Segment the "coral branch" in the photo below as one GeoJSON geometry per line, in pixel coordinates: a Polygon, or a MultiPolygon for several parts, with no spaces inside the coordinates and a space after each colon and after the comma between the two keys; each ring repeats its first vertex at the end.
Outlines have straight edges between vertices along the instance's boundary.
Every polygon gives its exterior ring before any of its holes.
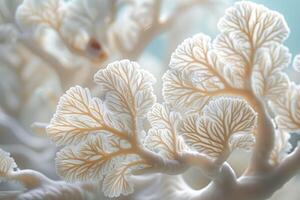
{"type": "Polygon", "coordinates": [[[11,180],[17,181],[21,183],[28,189],[32,189],[40,187],[44,184],[48,184],[52,182],[51,180],[46,177],[46,176],[36,171],[32,170],[18,170],[16,171],[15,171],[10,174],[9,173],[8,179],[11,180]]]}
{"type": "Polygon", "coordinates": [[[275,192],[279,189],[295,175],[300,169],[299,161],[300,159],[300,148],[298,147],[295,151],[283,160],[281,164],[277,167],[269,171],[261,174],[255,175],[248,175],[240,177],[236,182],[234,173],[231,168],[227,165],[223,165],[221,169],[220,175],[215,178],[208,186],[195,194],[191,199],[211,200],[215,199],[232,200],[237,200],[241,199],[250,200],[261,200],[270,198],[273,194],[275,192]]]}
{"type": "Polygon", "coordinates": [[[144,169],[136,170],[133,172],[136,174],[140,174],[155,173],[159,172],[160,173],[165,173],[171,175],[179,174],[186,170],[188,166],[183,162],[178,161],[180,160],[168,160],[157,154],[149,150],[144,147],[140,147],[138,151],[140,156],[148,162],[146,163],[150,163],[153,165],[149,167],[144,169]]]}
{"type": "Polygon", "coordinates": [[[216,163],[206,156],[197,152],[182,152],[181,154],[180,152],[179,159],[184,163],[188,164],[188,165],[197,167],[201,169],[202,169],[205,174],[206,175],[212,177],[216,175],[219,171],[220,166],[216,163]]]}
{"type": "Polygon", "coordinates": [[[70,87],[70,80],[67,79],[66,74],[70,75],[67,77],[72,78],[74,73],[75,73],[75,69],[71,68],[68,68],[68,69],[64,66],[53,56],[47,52],[42,48],[39,47],[39,45],[36,45],[35,42],[26,37],[27,38],[23,38],[21,37],[20,39],[20,43],[24,45],[27,49],[47,63],[49,67],[55,71],[60,81],[60,83],[64,91],[70,87]]]}
{"type": "Polygon", "coordinates": [[[44,148],[46,144],[50,143],[46,141],[37,137],[32,136],[32,135],[25,130],[15,119],[0,111],[0,128],[1,132],[3,132],[14,135],[20,142],[29,147],[36,150],[40,150],[44,148]]]}
{"type": "Polygon", "coordinates": [[[256,173],[260,173],[269,170],[271,166],[270,165],[269,160],[271,156],[272,151],[274,147],[275,136],[275,132],[273,124],[269,115],[265,109],[267,109],[262,101],[257,99],[257,105],[256,103],[257,112],[259,113],[258,118],[258,126],[256,134],[256,142],[254,147],[250,165],[249,166],[246,172],[246,174],[256,173]]]}
{"type": "Polygon", "coordinates": [[[188,10],[193,8],[198,5],[204,5],[209,3],[209,1],[207,0],[191,0],[179,3],[171,14],[165,19],[161,16],[160,9],[162,1],[161,0],[157,0],[155,3],[155,7],[156,7],[155,11],[152,16],[154,20],[150,28],[147,29],[143,31],[140,35],[139,41],[135,47],[130,50],[126,50],[126,49],[121,47],[123,46],[117,40],[118,46],[121,50],[122,48],[122,58],[126,58],[132,60],[136,60],[151,41],[160,34],[161,34],[170,28],[170,27],[175,26],[175,21],[180,15],[184,15],[188,10]]]}

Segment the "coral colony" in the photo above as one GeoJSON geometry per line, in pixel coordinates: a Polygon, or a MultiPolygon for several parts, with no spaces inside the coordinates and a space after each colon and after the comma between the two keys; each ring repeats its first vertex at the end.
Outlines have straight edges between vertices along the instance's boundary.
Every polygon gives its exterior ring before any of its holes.
{"type": "MultiPolygon", "coordinates": [[[[94,95],[93,91],[72,81],[64,86],[69,87],[70,83],[75,83],[60,97],[55,113],[46,128],[46,137],[59,147],[55,158],[56,172],[63,181],[54,181],[36,170],[21,170],[7,151],[0,150],[0,176],[3,181],[16,181],[22,183],[26,189],[21,191],[0,194],[0,199],[88,199],[111,198],[145,200],[167,199],[212,200],[263,200],[269,198],[295,175],[300,168],[300,147],[296,148],[290,153],[289,135],[300,130],[300,87],[292,82],[284,71],[291,63],[291,55],[283,43],[289,34],[289,29],[282,15],[261,5],[241,0],[228,9],[218,24],[219,33],[214,39],[202,33],[197,34],[183,41],[172,54],[168,70],[164,73],[162,92],[164,101],[158,102],[153,87],[157,79],[136,62],[131,60],[136,57],[136,48],[125,51],[123,59],[111,62],[105,67],[96,72],[93,77],[98,93],[94,95]],[[189,186],[181,175],[191,167],[198,168],[211,182],[204,187],[197,190],[189,186]],[[235,170],[227,161],[232,152],[238,149],[251,152],[248,165],[241,176],[237,176],[235,170]]],[[[18,19],[34,24],[42,20],[59,32],[63,26],[63,12],[57,4],[50,4],[35,12],[49,12],[47,20],[39,18],[43,13],[31,16],[35,1],[25,1],[18,9],[18,19]],[[50,5],[55,6],[57,14],[50,13],[50,5]]],[[[95,39],[87,42],[89,50],[82,47],[74,37],[70,48],[77,48],[76,53],[85,58],[84,53],[94,58],[89,60],[95,67],[98,61],[106,57],[101,45],[95,39]]],[[[293,63],[294,70],[300,70],[300,57],[296,56],[293,63]]],[[[59,33],[63,41],[70,38],[59,33]]],[[[87,37],[83,32],[82,37],[87,37]]]]}

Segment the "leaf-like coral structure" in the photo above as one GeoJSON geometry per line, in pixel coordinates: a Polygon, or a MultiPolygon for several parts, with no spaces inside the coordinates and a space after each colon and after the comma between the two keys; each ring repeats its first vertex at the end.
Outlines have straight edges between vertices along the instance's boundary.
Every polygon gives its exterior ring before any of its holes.
{"type": "Polygon", "coordinates": [[[183,140],[178,136],[177,131],[177,126],[181,119],[181,117],[179,113],[171,110],[167,104],[158,104],[158,103],[153,106],[151,110],[148,114],[148,119],[152,127],[149,131],[145,139],[145,145],[151,150],[158,153],[167,158],[172,160],[176,160],[177,153],[184,150],[188,150],[188,148],[183,140]]]}
{"type": "Polygon", "coordinates": [[[165,100],[173,106],[186,107],[186,109],[198,107],[207,101],[207,98],[221,93],[225,88],[229,87],[227,80],[224,77],[224,65],[220,61],[219,57],[213,52],[210,37],[203,34],[199,34],[187,39],[181,44],[180,44],[172,55],[170,63],[170,67],[172,70],[168,71],[164,76],[164,86],[163,91],[165,100]]]}
{"type": "Polygon", "coordinates": [[[127,180],[129,179],[128,165],[125,164],[125,165],[115,169],[110,172],[105,178],[103,182],[103,191],[105,195],[111,198],[120,196],[120,194],[127,195],[133,192],[133,184],[127,180]]]}
{"type": "Polygon", "coordinates": [[[174,159],[176,155],[176,151],[175,146],[176,139],[175,138],[169,130],[165,129],[157,129],[153,128],[148,131],[148,134],[145,141],[146,147],[153,151],[156,151],[169,159],[174,159]]]}
{"type": "Polygon", "coordinates": [[[95,80],[101,88],[103,100],[91,96],[90,91],[79,86],[70,88],[61,98],[56,111],[47,129],[47,133],[52,140],[57,144],[62,145],[68,145],[57,153],[56,163],[58,174],[69,181],[98,181],[103,179],[103,188],[104,192],[107,196],[114,197],[124,194],[130,194],[133,190],[132,185],[129,181],[128,177],[132,169],[150,166],[140,153],[138,148],[140,137],[140,126],[139,122],[144,119],[155,101],[152,85],[155,81],[151,74],[139,68],[137,63],[127,60],[123,60],[109,64],[106,69],[100,70],[95,76],[95,80]]]}
{"type": "Polygon", "coordinates": [[[210,37],[203,34],[198,34],[191,38],[186,39],[182,44],[180,44],[172,55],[170,63],[171,70],[164,75],[164,82],[163,93],[166,101],[173,106],[182,108],[183,111],[194,109],[199,111],[207,103],[211,97],[227,94],[236,94],[241,95],[240,91],[249,89],[250,86],[258,97],[264,97],[270,100],[275,99],[277,95],[285,91],[289,85],[289,81],[287,77],[281,70],[285,68],[290,62],[290,55],[287,48],[281,45],[288,35],[289,31],[284,19],[278,12],[271,11],[264,7],[250,2],[238,2],[232,8],[228,9],[225,15],[219,22],[219,27],[220,33],[212,43],[210,37]]]}
{"type": "Polygon", "coordinates": [[[261,97],[265,97],[271,100],[275,100],[288,89],[289,85],[289,80],[286,74],[280,71],[290,64],[291,55],[288,53],[288,49],[280,45],[273,45],[268,48],[262,48],[260,52],[258,52],[255,62],[253,70],[252,81],[252,86],[254,91],[257,96],[261,97]]]}
{"type": "MultiPolygon", "coordinates": [[[[260,71],[267,71],[263,65],[255,65],[254,61],[254,57],[262,52],[257,51],[261,48],[268,48],[276,44],[280,44],[287,38],[289,31],[284,19],[279,13],[272,11],[261,5],[259,5],[246,1],[236,3],[234,7],[228,9],[224,17],[219,22],[218,27],[221,32],[214,42],[214,46],[218,54],[226,64],[229,66],[227,75],[234,87],[243,88],[247,86],[247,77],[250,77],[254,66],[260,71]]],[[[274,77],[270,78],[265,85],[262,85],[263,79],[266,74],[259,75],[254,73],[254,79],[260,79],[255,82],[260,82],[259,89],[263,87],[270,87],[277,84],[274,77]]],[[[271,47],[270,54],[275,53],[271,59],[285,59],[285,53],[279,51],[271,47]],[[278,53],[282,53],[284,54],[276,54],[278,53]]],[[[284,78],[280,76],[280,84],[284,78]]],[[[270,63],[275,65],[278,63],[270,63]]],[[[269,68],[273,68],[273,66],[269,66],[269,68]]]]}
{"type": "Polygon", "coordinates": [[[248,149],[253,145],[254,141],[253,131],[256,125],[256,113],[244,100],[233,98],[219,98],[212,101],[203,109],[202,113],[188,117],[183,120],[179,129],[188,144],[196,150],[209,156],[214,159],[221,157],[227,157],[229,152],[235,148],[248,149]]]}
{"type": "Polygon", "coordinates": [[[120,155],[127,153],[125,152],[110,152],[106,149],[110,149],[103,144],[103,139],[99,136],[95,136],[88,139],[88,141],[80,146],[79,148],[70,146],[64,148],[57,153],[56,163],[58,174],[64,178],[69,181],[93,181],[102,180],[103,176],[108,172],[113,165],[113,162],[118,153],[120,155]]]}
{"type": "Polygon", "coordinates": [[[300,130],[300,87],[293,84],[285,94],[285,95],[278,97],[277,100],[271,103],[273,109],[274,109],[276,116],[276,121],[278,124],[279,128],[285,131],[293,131],[295,132],[300,130]]]}
{"type": "Polygon", "coordinates": [[[57,107],[56,113],[52,119],[47,129],[48,136],[55,142],[60,145],[66,145],[79,143],[81,141],[86,139],[89,135],[91,133],[102,131],[104,131],[106,128],[103,111],[104,108],[101,100],[96,98],[92,98],[90,93],[88,89],[81,88],[80,86],[76,86],[69,89],[66,94],[61,97],[57,107]]]}
{"type": "Polygon", "coordinates": [[[0,150],[0,182],[3,177],[5,179],[12,171],[13,173],[14,168],[18,167],[17,166],[13,158],[11,158],[9,153],[6,152],[1,149],[0,150]]]}
{"type": "Polygon", "coordinates": [[[151,107],[156,100],[154,95],[152,86],[155,81],[154,77],[149,73],[139,68],[139,66],[136,62],[132,62],[128,60],[122,60],[122,61],[109,64],[106,69],[100,71],[96,74],[94,78],[96,83],[100,86],[101,91],[105,96],[105,100],[106,104],[110,110],[116,114],[125,115],[131,117],[136,116],[140,117],[144,116],[151,107]]]}
{"type": "MultiPolygon", "coordinates": [[[[227,10],[225,15],[219,22],[218,26],[222,33],[229,34],[234,37],[237,41],[245,43],[243,46],[251,51],[251,48],[258,48],[274,43],[282,43],[287,37],[289,33],[289,30],[284,19],[282,15],[274,11],[272,11],[261,5],[260,5],[247,1],[237,3],[232,7],[227,10]]],[[[246,53],[245,49],[239,49],[246,53]]]]}

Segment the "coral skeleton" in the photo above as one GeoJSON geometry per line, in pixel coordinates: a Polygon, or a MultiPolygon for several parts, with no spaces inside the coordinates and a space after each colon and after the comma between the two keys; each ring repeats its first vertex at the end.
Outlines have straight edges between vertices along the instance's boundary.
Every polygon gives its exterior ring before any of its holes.
{"type": "MultiPolygon", "coordinates": [[[[158,101],[153,88],[157,79],[134,61],[136,57],[135,51],[140,52],[142,47],[128,48],[117,43],[117,49],[124,50],[120,59],[111,62],[96,72],[93,79],[96,84],[97,92],[84,86],[75,85],[70,88],[60,97],[55,113],[46,128],[46,136],[59,147],[55,160],[57,174],[65,181],[55,181],[34,170],[20,170],[8,153],[0,150],[0,177],[4,180],[14,180],[23,184],[27,190],[23,192],[10,193],[3,196],[13,199],[87,199],[111,198],[138,200],[176,199],[201,200],[267,200],[294,176],[300,170],[300,147],[292,148],[289,140],[291,135],[300,131],[300,86],[290,80],[284,71],[291,63],[292,57],[284,43],[289,34],[289,29],[282,15],[263,6],[247,1],[240,1],[229,8],[218,24],[219,33],[214,39],[202,33],[197,34],[183,41],[175,50],[171,56],[169,67],[162,79],[163,83],[162,91],[163,101],[158,101]],[[228,160],[231,154],[237,150],[249,151],[249,162],[242,174],[238,175],[228,160]],[[210,182],[198,190],[190,186],[182,175],[192,167],[198,169],[210,182]]],[[[47,20],[29,16],[25,23],[35,23],[41,21],[56,30],[62,40],[71,39],[59,32],[63,29],[63,13],[58,4],[45,4],[40,0],[37,5],[48,7],[53,6],[58,10],[57,15],[43,13],[47,20]]],[[[75,38],[68,48],[76,48],[78,56],[91,52],[75,38]]],[[[19,7],[19,20],[32,12],[30,1],[19,7]]],[[[299,70],[300,60],[298,54],[292,64],[295,70],[299,70]]],[[[98,45],[89,39],[87,43],[98,49],[98,45]]],[[[153,21],[144,20],[143,25],[151,24],[153,21]]],[[[85,32],[81,37],[88,37],[85,32]]]]}

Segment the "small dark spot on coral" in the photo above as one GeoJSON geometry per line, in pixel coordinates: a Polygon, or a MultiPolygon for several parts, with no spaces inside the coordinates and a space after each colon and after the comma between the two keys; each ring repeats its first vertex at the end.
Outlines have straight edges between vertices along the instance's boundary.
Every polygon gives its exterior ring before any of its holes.
{"type": "Polygon", "coordinates": [[[89,42],[89,46],[93,49],[98,51],[102,50],[101,44],[95,39],[93,38],[91,38],[89,42]]]}

